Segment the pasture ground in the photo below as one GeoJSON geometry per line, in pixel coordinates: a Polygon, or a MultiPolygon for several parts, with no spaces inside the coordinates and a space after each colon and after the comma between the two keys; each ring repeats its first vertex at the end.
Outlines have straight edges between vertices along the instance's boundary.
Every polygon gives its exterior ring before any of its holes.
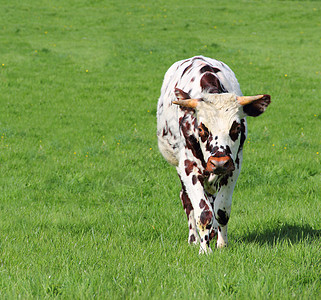
{"type": "Polygon", "coordinates": [[[0,298],[5,299],[23,298],[104,299],[175,299],[207,298],[242,299],[319,299],[321,292],[320,135],[321,120],[320,107],[321,54],[320,50],[321,6],[319,1],[104,1],[51,1],[47,0],[23,1],[1,1],[0,43],[0,298]],[[244,151],[243,169],[235,191],[229,230],[229,247],[210,256],[198,256],[198,249],[187,245],[187,221],[179,199],[179,182],[175,170],[165,162],[157,150],[156,131],[156,105],[164,73],[173,62],[196,55],[204,55],[224,61],[234,70],[245,95],[268,93],[272,95],[272,105],[260,118],[249,118],[249,136],[244,151]]]}

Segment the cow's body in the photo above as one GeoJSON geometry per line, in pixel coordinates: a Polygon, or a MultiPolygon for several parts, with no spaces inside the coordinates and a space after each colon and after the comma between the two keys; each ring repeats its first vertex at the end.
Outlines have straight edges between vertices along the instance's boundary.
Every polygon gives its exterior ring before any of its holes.
{"type": "Polygon", "coordinates": [[[263,95],[264,100],[255,102],[257,107],[259,102],[261,111],[257,114],[250,102],[246,107],[239,104],[237,98],[242,95],[237,79],[231,69],[222,62],[212,59],[199,56],[177,62],[171,66],[165,75],[158,104],[157,117],[157,130],[159,149],[166,160],[176,167],[182,186],[180,197],[188,219],[189,229],[189,243],[201,243],[200,253],[210,251],[209,244],[210,240],[217,235],[217,247],[223,247],[227,245],[227,224],[230,216],[233,191],[240,171],[242,160],[242,147],[246,137],[246,115],[256,116],[263,112],[269,103],[269,96],[263,95]],[[191,100],[188,105],[186,100],[191,100]]]}

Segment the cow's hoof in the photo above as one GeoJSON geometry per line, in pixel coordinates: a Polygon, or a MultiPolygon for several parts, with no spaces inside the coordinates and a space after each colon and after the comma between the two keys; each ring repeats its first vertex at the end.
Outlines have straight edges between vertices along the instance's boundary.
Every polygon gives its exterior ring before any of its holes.
{"type": "Polygon", "coordinates": [[[216,244],[216,248],[219,249],[225,248],[229,245],[223,241],[219,242],[221,243],[217,242],[216,244]]]}
{"type": "Polygon", "coordinates": [[[202,254],[206,254],[207,255],[212,253],[213,252],[211,248],[207,246],[206,248],[205,246],[205,250],[201,245],[199,252],[200,256],[202,254]]]}

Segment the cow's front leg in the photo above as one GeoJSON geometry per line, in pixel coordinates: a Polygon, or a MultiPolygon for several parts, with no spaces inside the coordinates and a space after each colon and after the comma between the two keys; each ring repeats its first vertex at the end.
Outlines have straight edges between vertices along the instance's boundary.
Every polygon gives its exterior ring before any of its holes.
{"type": "Polygon", "coordinates": [[[225,225],[227,226],[219,226],[218,229],[217,238],[217,242],[216,247],[218,248],[222,248],[227,247],[228,243],[227,232],[227,227],[229,226],[225,225]]]}
{"type": "Polygon", "coordinates": [[[196,244],[200,241],[196,228],[196,224],[194,216],[194,209],[192,205],[191,201],[186,191],[185,186],[182,181],[182,189],[180,193],[180,196],[183,207],[187,216],[188,222],[189,231],[188,242],[191,244],[196,244]]]}
{"type": "Polygon", "coordinates": [[[215,218],[218,224],[217,241],[217,248],[222,248],[228,246],[228,241],[227,232],[228,226],[227,226],[231,213],[232,197],[234,189],[239,173],[239,169],[235,170],[233,175],[226,178],[220,182],[220,186],[214,202],[214,212],[215,218]]]}
{"type": "Polygon", "coordinates": [[[204,190],[203,183],[203,178],[196,162],[194,162],[186,158],[177,168],[177,171],[181,180],[182,186],[182,190],[181,194],[183,197],[182,202],[187,214],[189,210],[189,233],[190,231],[189,240],[193,239],[192,235],[195,235],[196,243],[198,235],[200,242],[200,253],[207,253],[212,251],[209,245],[210,237],[210,229],[212,228],[213,216],[213,210],[204,190]],[[190,209],[188,209],[189,205],[190,209]]]}
{"type": "Polygon", "coordinates": [[[221,194],[219,193],[214,204],[214,214],[219,226],[218,225],[217,245],[216,243],[217,248],[222,248],[227,246],[228,244],[227,233],[227,223],[228,223],[231,211],[231,207],[232,197],[223,193],[221,194]]]}
{"type": "Polygon", "coordinates": [[[230,217],[232,200],[232,195],[227,193],[225,192],[227,191],[219,191],[219,192],[214,203],[214,212],[215,218],[218,223],[217,248],[222,248],[227,246],[228,244],[227,233],[227,225],[230,217]]]}

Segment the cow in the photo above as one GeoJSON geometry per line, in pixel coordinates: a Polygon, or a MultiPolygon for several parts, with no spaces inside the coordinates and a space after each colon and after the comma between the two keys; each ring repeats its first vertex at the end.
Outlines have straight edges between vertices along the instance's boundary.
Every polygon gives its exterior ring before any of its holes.
{"type": "Polygon", "coordinates": [[[241,169],[243,145],[247,135],[247,129],[246,116],[256,117],[262,114],[270,103],[270,95],[265,94],[247,97],[243,96],[238,82],[233,71],[221,61],[201,56],[197,56],[179,61],[173,64],[165,74],[157,107],[157,128],[158,148],[165,159],[176,168],[182,187],[180,194],[180,198],[187,216],[189,232],[188,239],[189,244],[200,244],[199,253],[211,253],[210,241],[217,236],[216,247],[221,248],[227,246],[227,225],[230,217],[233,191],[241,169]]]}

